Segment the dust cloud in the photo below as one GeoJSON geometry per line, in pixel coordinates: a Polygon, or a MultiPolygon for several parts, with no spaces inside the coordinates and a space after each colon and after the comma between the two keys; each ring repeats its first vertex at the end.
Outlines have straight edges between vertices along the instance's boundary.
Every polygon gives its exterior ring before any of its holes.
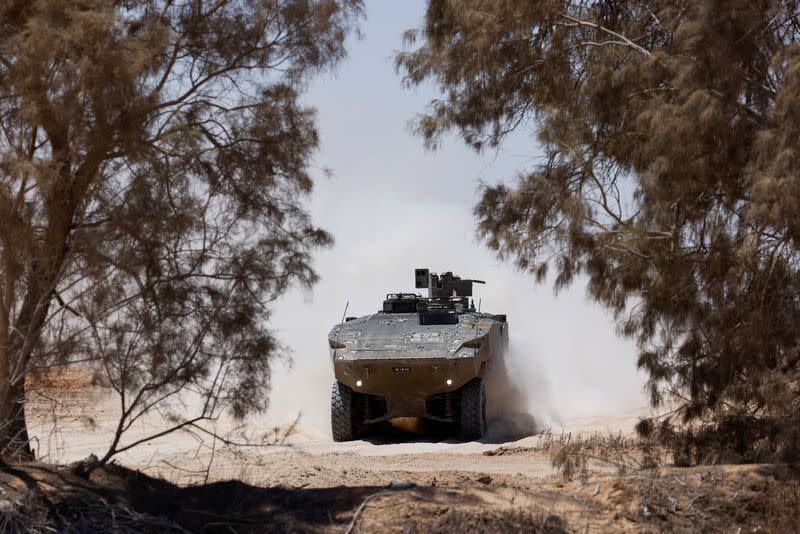
{"type": "Polygon", "coordinates": [[[317,359],[295,352],[291,362],[284,361],[274,367],[267,414],[253,418],[255,423],[272,429],[286,427],[297,422],[294,441],[315,441],[331,439],[330,420],[330,399],[331,385],[334,379],[332,364],[325,361],[324,356],[317,359]]]}
{"type": "Polygon", "coordinates": [[[536,364],[535,359],[525,352],[521,341],[512,339],[506,352],[493,360],[486,381],[487,404],[486,408],[488,429],[485,441],[512,441],[536,434],[556,424],[561,424],[560,418],[554,408],[551,386],[543,370],[536,364]]]}

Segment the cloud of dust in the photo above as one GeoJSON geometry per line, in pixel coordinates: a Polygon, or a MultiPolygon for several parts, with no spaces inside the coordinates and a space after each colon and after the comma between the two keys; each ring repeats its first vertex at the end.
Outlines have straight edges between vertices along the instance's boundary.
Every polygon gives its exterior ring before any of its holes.
{"type": "MultiPolygon", "coordinates": [[[[316,345],[323,345],[317,354],[300,353],[297,347],[293,347],[293,357],[291,363],[285,361],[273,366],[272,386],[269,398],[270,406],[265,416],[257,417],[254,421],[270,429],[287,427],[298,420],[297,432],[292,441],[313,441],[331,439],[330,420],[330,399],[331,385],[334,379],[332,365],[325,356],[326,344],[312,343],[316,345]]],[[[301,345],[312,345],[307,340],[304,344],[298,340],[292,344],[301,345]]]]}
{"type": "Polygon", "coordinates": [[[380,210],[380,202],[366,203],[358,213],[373,221],[371,226],[378,234],[386,233],[389,245],[366,238],[353,219],[341,217],[331,225],[338,239],[336,249],[319,254],[317,266],[322,278],[311,295],[294,290],[276,304],[273,327],[280,340],[293,350],[293,366],[274,365],[269,411],[263,424],[272,426],[289,424],[301,413],[300,435],[309,440],[330,439],[330,387],[334,376],[326,338],[332,326],[341,320],[345,305],[349,301],[348,316],[361,316],[376,312],[386,292],[413,290],[413,267],[430,267],[439,272],[444,267],[462,275],[487,280],[487,284],[476,288],[483,311],[507,314],[509,322],[509,349],[488,384],[491,397],[489,439],[511,439],[541,429],[571,426],[580,418],[621,415],[647,404],[641,389],[643,380],[635,369],[635,346],[616,337],[611,319],[604,310],[586,300],[582,283],[563,291],[556,297],[548,285],[538,286],[528,276],[500,263],[486,250],[473,243],[467,210],[445,209],[425,213],[424,209],[408,207],[413,215],[399,233],[391,220],[382,220],[371,212],[380,210]],[[440,240],[418,240],[429,225],[440,230],[440,240]]]}
{"type": "Polygon", "coordinates": [[[562,426],[563,422],[557,411],[552,396],[552,388],[543,368],[539,366],[533,358],[528,358],[520,341],[512,338],[505,353],[494,358],[486,379],[486,387],[487,401],[486,410],[488,430],[485,439],[492,441],[510,441],[536,434],[555,425],[562,426]]]}

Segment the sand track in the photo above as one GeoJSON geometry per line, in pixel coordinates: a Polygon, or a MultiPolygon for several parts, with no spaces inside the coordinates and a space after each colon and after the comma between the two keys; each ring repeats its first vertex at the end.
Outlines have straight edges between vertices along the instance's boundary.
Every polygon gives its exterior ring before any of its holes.
{"type": "MultiPolygon", "coordinates": [[[[536,477],[546,477],[554,474],[549,457],[542,449],[546,434],[537,434],[518,439],[504,440],[502,427],[480,441],[465,442],[443,435],[418,434],[394,430],[388,433],[375,432],[367,438],[335,444],[323,429],[305,429],[301,423],[280,445],[231,447],[207,438],[200,442],[196,433],[177,432],[142,445],[118,456],[119,462],[130,467],[155,472],[177,482],[196,482],[200,472],[204,481],[243,477],[259,484],[309,484],[348,483],[366,477],[375,482],[389,482],[409,474],[404,478],[429,479],[443,472],[536,477]]],[[[93,453],[101,457],[112,438],[119,413],[118,399],[103,390],[90,385],[87,374],[84,382],[74,373],[57,381],[39,380],[27,412],[30,429],[41,460],[62,464],[80,460],[93,453]]],[[[548,430],[557,435],[572,432],[581,434],[629,431],[636,419],[632,416],[573,421],[573,427],[548,430]]],[[[255,443],[262,430],[271,428],[271,421],[255,420],[243,427],[232,421],[222,420],[212,427],[215,431],[237,441],[255,443]]],[[[167,423],[153,412],[132,427],[125,435],[122,444],[140,439],[165,427],[167,423]]]]}
{"type": "MultiPolygon", "coordinates": [[[[665,468],[620,476],[615,466],[593,461],[587,474],[567,481],[552,468],[548,443],[594,433],[624,435],[636,422],[636,412],[626,416],[598,417],[571,421],[563,428],[506,442],[497,436],[465,444],[452,438],[390,433],[340,444],[301,426],[280,445],[237,447],[207,439],[201,445],[194,435],[180,431],[132,449],[116,458],[120,464],[183,486],[233,479],[247,487],[280,489],[303,509],[281,513],[297,518],[310,517],[314,521],[298,527],[299,531],[342,532],[354,519],[362,532],[380,532],[493,531],[504,525],[514,532],[546,524],[542,532],[614,532],[705,531],[779,532],[800,522],[800,489],[796,478],[777,467],[751,466],[700,467],[691,469],[665,468]],[[321,510],[313,510],[319,495],[321,510]],[[334,507],[331,495],[341,496],[334,507]]],[[[110,440],[119,409],[115,398],[70,374],[55,386],[44,381],[37,382],[27,415],[40,457],[47,462],[64,464],[103,453],[110,440]]],[[[253,421],[242,429],[230,421],[220,421],[215,430],[237,440],[271,427],[271,421],[253,421]]],[[[132,428],[123,442],[136,440],[165,426],[158,414],[150,414],[132,428]]]]}

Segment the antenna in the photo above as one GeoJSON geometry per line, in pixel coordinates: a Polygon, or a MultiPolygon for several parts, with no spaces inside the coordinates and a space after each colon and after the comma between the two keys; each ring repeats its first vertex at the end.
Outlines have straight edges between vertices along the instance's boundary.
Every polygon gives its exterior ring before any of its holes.
{"type": "MultiPolygon", "coordinates": [[[[336,341],[334,348],[333,358],[335,359],[336,353],[337,348],[338,350],[340,331],[341,333],[341,327],[340,327],[337,332],[337,336],[336,341]]],[[[349,299],[346,304],[340,324],[344,324],[348,307],[349,307],[349,299]]]]}
{"type": "Polygon", "coordinates": [[[475,339],[477,339],[478,335],[478,327],[480,319],[480,312],[482,300],[483,299],[479,299],[478,311],[475,324],[475,339]]]}

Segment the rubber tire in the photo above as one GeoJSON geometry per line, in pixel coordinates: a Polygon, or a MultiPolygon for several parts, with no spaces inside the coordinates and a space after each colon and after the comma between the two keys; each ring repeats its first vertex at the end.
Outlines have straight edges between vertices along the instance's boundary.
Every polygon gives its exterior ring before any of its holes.
{"type": "Polygon", "coordinates": [[[465,440],[476,440],[482,438],[486,431],[486,419],[485,412],[486,400],[484,380],[478,377],[470,381],[462,388],[461,399],[460,437],[465,440]]]}
{"type": "Polygon", "coordinates": [[[348,441],[352,440],[354,435],[352,411],[353,399],[353,393],[351,389],[337,380],[332,384],[331,403],[331,423],[333,439],[336,442],[348,441]]]}

